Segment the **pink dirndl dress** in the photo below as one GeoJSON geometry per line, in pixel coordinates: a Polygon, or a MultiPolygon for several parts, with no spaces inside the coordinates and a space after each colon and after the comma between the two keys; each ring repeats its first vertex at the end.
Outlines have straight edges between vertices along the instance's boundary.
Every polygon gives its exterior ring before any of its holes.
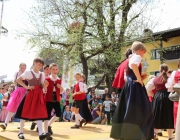
{"type": "Polygon", "coordinates": [[[3,100],[3,104],[2,109],[0,113],[0,122],[4,122],[8,113],[7,109],[6,108],[6,107],[8,103],[8,101],[3,100]]]}
{"type": "Polygon", "coordinates": [[[25,94],[26,90],[24,87],[17,87],[11,95],[9,102],[6,109],[8,110],[6,111],[12,112],[16,112],[19,105],[23,98],[25,94]]]}

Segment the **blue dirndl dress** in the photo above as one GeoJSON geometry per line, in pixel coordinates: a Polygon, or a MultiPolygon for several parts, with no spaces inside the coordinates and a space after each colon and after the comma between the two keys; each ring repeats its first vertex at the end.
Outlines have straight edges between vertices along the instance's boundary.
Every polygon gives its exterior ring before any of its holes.
{"type": "Polygon", "coordinates": [[[153,139],[154,137],[153,119],[152,108],[148,98],[145,86],[142,86],[140,83],[133,81],[137,79],[136,78],[135,74],[133,73],[132,69],[128,68],[127,72],[128,72],[127,76],[127,80],[124,87],[121,92],[117,106],[115,111],[113,123],[110,136],[111,138],[125,140],[140,140],[153,139]]]}

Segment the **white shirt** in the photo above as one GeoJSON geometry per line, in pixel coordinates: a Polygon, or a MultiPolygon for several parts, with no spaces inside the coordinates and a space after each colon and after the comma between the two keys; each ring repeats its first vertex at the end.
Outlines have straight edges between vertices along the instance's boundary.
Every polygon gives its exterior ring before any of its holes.
{"type": "Polygon", "coordinates": [[[44,73],[39,71],[38,73],[37,73],[32,70],[28,70],[30,71],[26,71],[20,76],[23,80],[28,79],[26,80],[30,80],[34,77],[33,76],[31,72],[33,72],[33,73],[37,79],[38,77],[39,79],[41,73],[41,83],[44,84],[45,78],[45,77],[44,73]]]}
{"type": "MultiPolygon", "coordinates": [[[[5,95],[3,96],[8,97],[9,96],[9,92],[7,92],[3,94],[5,95]]],[[[9,101],[7,99],[3,99],[5,101],[9,101]]]]}
{"type": "Polygon", "coordinates": [[[20,72],[19,71],[14,74],[14,79],[18,78],[20,76],[20,72]]]}
{"type": "Polygon", "coordinates": [[[110,112],[110,104],[113,102],[109,101],[104,101],[103,103],[105,107],[104,109],[106,109],[104,110],[110,112]]]}
{"type": "MultiPolygon", "coordinates": [[[[176,71],[174,71],[170,74],[172,75],[168,78],[166,85],[165,83],[166,88],[168,88],[171,93],[173,90],[173,85],[175,84],[175,80],[174,79],[176,71]]],[[[177,70],[180,71],[180,69],[177,70]]]]}
{"type": "Polygon", "coordinates": [[[138,67],[141,62],[142,58],[141,56],[136,54],[132,54],[132,55],[129,59],[129,64],[128,65],[130,69],[132,69],[131,65],[134,64],[136,64],[138,67]]]}
{"type": "Polygon", "coordinates": [[[87,93],[87,86],[84,82],[83,84],[83,92],[86,93],[87,93]]]}
{"type": "Polygon", "coordinates": [[[151,91],[155,89],[154,83],[154,79],[156,78],[152,78],[152,80],[151,78],[145,87],[146,87],[146,90],[151,91]]]}
{"type": "Polygon", "coordinates": [[[116,97],[116,95],[111,94],[111,99],[115,99],[116,97]]]}
{"type": "MultiPolygon", "coordinates": [[[[54,79],[54,76],[53,78],[51,74],[49,77],[52,81],[56,82],[55,81],[59,79],[59,77],[57,75],[54,79]]],[[[54,93],[56,90],[55,85],[53,88],[54,93]]]]}
{"type": "Polygon", "coordinates": [[[80,92],[84,92],[84,83],[83,82],[79,82],[78,81],[79,85],[80,92]]]}

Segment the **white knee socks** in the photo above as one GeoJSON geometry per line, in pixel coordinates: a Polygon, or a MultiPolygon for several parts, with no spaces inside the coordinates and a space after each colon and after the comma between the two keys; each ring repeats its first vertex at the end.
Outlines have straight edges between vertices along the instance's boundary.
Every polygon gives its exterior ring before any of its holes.
{"type": "Polygon", "coordinates": [[[79,116],[79,114],[75,114],[75,119],[76,125],[80,125],[79,116]]]}
{"type": "Polygon", "coordinates": [[[39,121],[36,121],[38,129],[39,135],[42,135],[43,131],[42,126],[42,120],[37,120],[39,121]]]}
{"type": "Polygon", "coordinates": [[[48,133],[48,124],[49,120],[45,120],[44,123],[44,129],[45,133],[48,133]]]}
{"type": "Polygon", "coordinates": [[[25,122],[25,120],[21,119],[20,122],[20,128],[19,133],[23,133],[23,129],[25,122]]]}
{"type": "Polygon", "coordinates": [[[59,117],[53,116],[49,122],[48,121],[48,126],[51,126],[52,123],[56,121],[59,117]]]}
{"type": "Polygon", "coordinates": [[[5,124],[8,124],[14,114],[13,112],[8,112],[7,116],[6,117],[5,124]]]}

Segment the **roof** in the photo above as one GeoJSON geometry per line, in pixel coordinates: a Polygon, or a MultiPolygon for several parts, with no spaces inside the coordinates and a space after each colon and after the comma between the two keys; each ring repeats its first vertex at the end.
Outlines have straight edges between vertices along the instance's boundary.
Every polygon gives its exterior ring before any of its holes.
{"type": "Polygon", "coordinates": [[[180,27],[176,28],[168,30],[157,32],[153,33],[153,35],[151,35],[155,38],[157,38],[161,37],[162,39],[162,40],[166,41],[170,38],[171,38],[175,37],[180,36],[180,27]]]}

